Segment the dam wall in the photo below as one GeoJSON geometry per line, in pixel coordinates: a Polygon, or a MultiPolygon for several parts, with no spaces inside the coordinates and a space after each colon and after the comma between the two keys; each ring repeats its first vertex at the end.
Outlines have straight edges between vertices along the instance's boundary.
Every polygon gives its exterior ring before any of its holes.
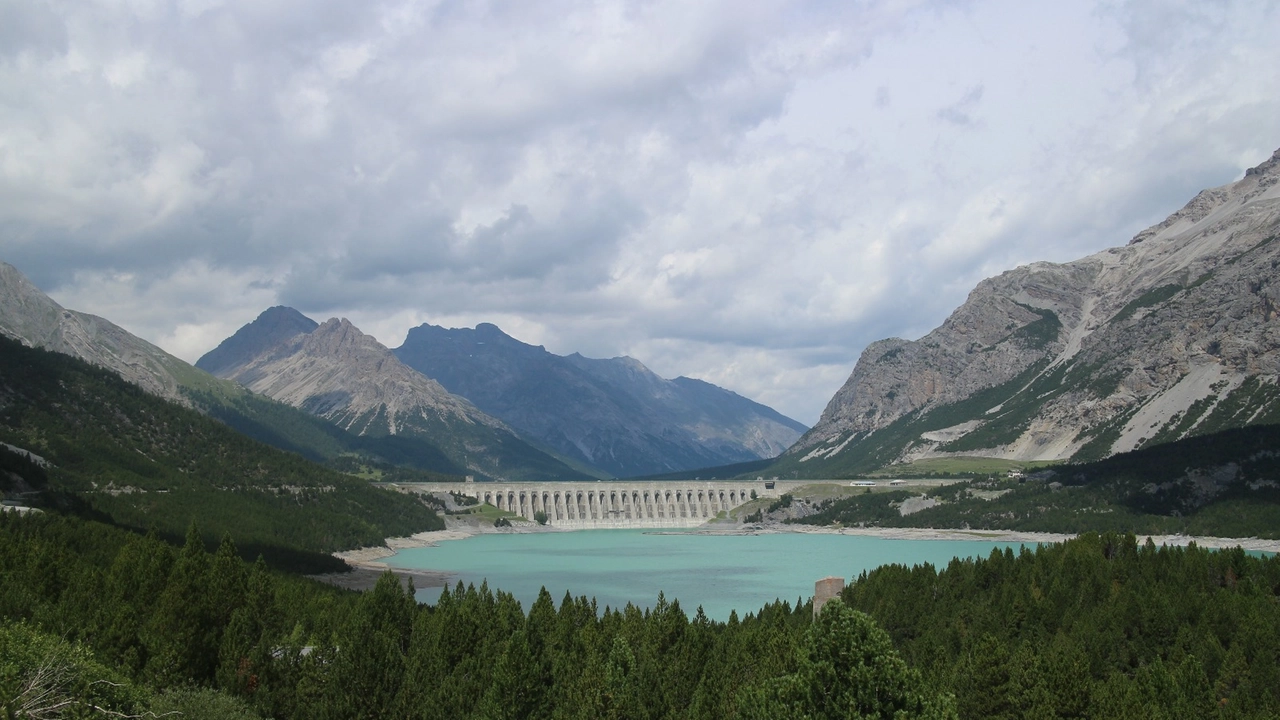
{"type": "Polygon", "coordinates": [[[634,483],[623,481],[522,483],[516,482],[482,483],[395,483],[401,491],[432,493],[460,493],[532,521],[539,510],[546,514],[548,525],[566,528],[593,529],[620,528],[681,528],[697,526],[750,501],[754,490],[757,497],[776,498],[780,492],[761,481],[659,481],[634,483]]]}

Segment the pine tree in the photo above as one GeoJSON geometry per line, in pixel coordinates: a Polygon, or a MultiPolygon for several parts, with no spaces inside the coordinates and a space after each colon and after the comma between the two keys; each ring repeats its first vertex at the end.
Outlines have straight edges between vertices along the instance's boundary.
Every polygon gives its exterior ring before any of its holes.
{"type": "Polygon", "coordinates": [[[189,684],[207,684],[213,680],[218,656],[218,627],[208,602],[207,583],[209,572],[209,559],[196,525],[191,523],[184,545],[178,556],[145,630],[145,640],[149,653],[146,666],[146,676],[160,688],[189,684]]]}
{"type": "Polygon", "coordinates": [[[927,689],[918,671],[910,668],[894,649],[888,636],[869,616],[851,609],[838,599],[825,604],[821,614],[806,634],[805,650],[796,673],[769,681],[749,692],[744,700],[742,717],[766,719],[835,718],[916,718],[941,719],[958,717],[951,698],[937,696],[927,689]]]}

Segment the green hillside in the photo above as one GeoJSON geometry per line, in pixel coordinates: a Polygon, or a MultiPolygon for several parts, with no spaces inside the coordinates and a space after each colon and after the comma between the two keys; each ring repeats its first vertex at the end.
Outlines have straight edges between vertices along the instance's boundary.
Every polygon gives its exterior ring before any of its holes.
{"type": "MultiPolygon", "coordinates": [[[[109,372],[64,355],[27,348],[9,339],[0,339],[0,441],[32,452],[50,462],[42,501],[96,514],[121,525],[143,529],[154,527],[163,534],[179,538],[193,520],[212,538],[230,532],[242,547],[284,557],[288,551],[325,552],[381,542],[384,538],[441,527],[443,522],[428,508],[410,497],[371,487],[366,481],[319,466],[300,455],[263,445],[208,416],[151,396],[109,372]]],[[[296,437],[322,438],[307,425],[299,422],[296,437]]]]}
{"type": "Polygon", "coordinates": [[[797,521],[808,524],[871,524],[899,527],[959,527],[1058,532],[1112,531],[1157,534],[1182,533],[1207,536],[1280,538],[1280,425],[1257,425],[1153,446],[1090,463],[1057,465],[1021,479],[994,476],[934,489],[925,494],[942,504],[903,517],[895,505],[913,494],[905,491],[865,494],[828,503],[819,514],[797,521]]]}

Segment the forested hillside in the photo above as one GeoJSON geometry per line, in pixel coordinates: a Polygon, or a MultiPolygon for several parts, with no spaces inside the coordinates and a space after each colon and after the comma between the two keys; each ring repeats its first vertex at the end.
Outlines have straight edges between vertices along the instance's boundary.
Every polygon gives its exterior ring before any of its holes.
{"type": "Polygon", "coordinates": [[[24,482],[41,491],[44,504],[95,514],[122,525],[142,529],[152,528],[177,539],[194,520],[214,538],[231,532],[242,545],[284,561],[297,561],[291,551],[327,552],[380,542],[387,537],[443,527],[440,518],[414,498],[371,487],[367,482],[317,465],[295,454],[262,445],[197,412],[149,395],[112,373],[62,354],[29,348],[0,337],[0,440],[43,457],[50,465],[24,482]]]}
{"type": "Polygon", "coordinates": [[[904,516],[899,512],[901,503],[916,494],[906,491],[871,493],[829,502],[817,514],[794,521],[807,524],[875,525],[889,527],[977,528],[1075,533],[1090,531],[1132,532],[1142,534],[1182,534],[1236,538],[1280,538],[1280,425],[1261,425],[1194,437],[1115,456],[1097,462],[1054,466],[1021,479],[986,477],[930,490],[924,497],[939,504],[904,516]]]}
{"type": "Polygon", "coordinates": [[[600,608],[586,598],[565,597],[558,606],[545,591],[527,611],[501,590],[456,586],[433,605],[418,605],[389,574],[363,596],[243,563],[229,538],[211,555],[193,531],[182,548],[77,518],[0,514],[0,702],[8,713],[45,690],[92,718],[88,704],[124,714],[167,708],[198,710],[203,718],[800,718],[804,717],[989,718],[1273,718],[1280,710],[1280,561],[1233,552],[1139,547],[1131,536],[1093,536],[1018,554],[996,551],[987,559],[953,561],[947,568],[888,566],[862,575],[812,623],[810,607],[776,603],[721,624],[661,598],[652,610],[600,608]],[[36,672],[52,666],[66,669],[61,675],[36,672]]]}
{"type": "Polygon", "coordinates": [[[936,686],[954,691],[962,718],[1273,718],[1280,715],[1280,558],[1257,559],[1239,550],[1216,551],[1138,545],[1133,536],[1087,535],[1069,542],[1016,553],[996,550],[984,561],[953,561],[947,568],[886,566],[860,576],[844,593],[845,602],[873,616],[891,634],[896,648],[936,686]]]}

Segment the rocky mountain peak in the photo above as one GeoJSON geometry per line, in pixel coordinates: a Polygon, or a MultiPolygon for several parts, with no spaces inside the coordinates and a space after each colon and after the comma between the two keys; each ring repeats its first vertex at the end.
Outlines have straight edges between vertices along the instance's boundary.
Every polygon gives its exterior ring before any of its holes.
{"type": "MultiPolygon", "coordinates": [[[[225,370],[222,376],[240,383],[249,389],[321,417],[358,436],[396,436],[401,439],[391,445],[403,452],[419,440],[433,445],[456,466],[490,477],[579,478],[584,476],[522,441],[503,423],[481,411],[463,397],[449,393],[441,384],[401,362],[389,349],[344,318],[330,318],[307,332],[298,332],[271,347],[265,347],[247,361],[225,370]]],[[[287,312],[277,312],[267,318],[280,319],[289,333],[309,326],[287,312]]]]}
{"type": "Polygon", "coordinates": [[[297,336],[313,332],[319,326],[315,321],[292,308],[284,306],[275,306],[264,311],[252,322],[244,326],[196,362],[196,367],[218,376],[223,376],[248,363],[268,349],[278,346],[297,336]]]}
{"type": "Polygon", "coordinates": [[[16,268],[6,263],[0,263],[0,306],[6,310],[0,317],[0,332],[31,346],[44,347],[56,335],[64,309],[42,292],[16,268]]]}
{"type": "Polygon", "coordinates": [[[776,456],[806,428],[768,408],[708,383],[686,379],[664,380],[634,358],[591,359],[576,353],[564,357],[513,338],[494,325],[485,322],[473,328],[446,329],[426,324],[410,331],[404,344],[394,352],[401,360],[542,444],[575,459],[621,477],[714,466],[776,456]]]}
{"type": "Polygon", "coordinates": [[[313,347],[320,349],[336,349],[346,347],[356,347],[386,350],[384,346],[371,336],[365,334],[357,328],[345,318],[332,318],[322,323],[308,335],[306,340],[313,347]]]}
{"type": "Polygon", "coordinates": [[[1257,166],[1247,169],[1245,173],[1246,177],[1257,175],[1262,176],[1269,176],[1280,175],[1280,149],[1277,149],[1270,158],[1257,166]]]}

